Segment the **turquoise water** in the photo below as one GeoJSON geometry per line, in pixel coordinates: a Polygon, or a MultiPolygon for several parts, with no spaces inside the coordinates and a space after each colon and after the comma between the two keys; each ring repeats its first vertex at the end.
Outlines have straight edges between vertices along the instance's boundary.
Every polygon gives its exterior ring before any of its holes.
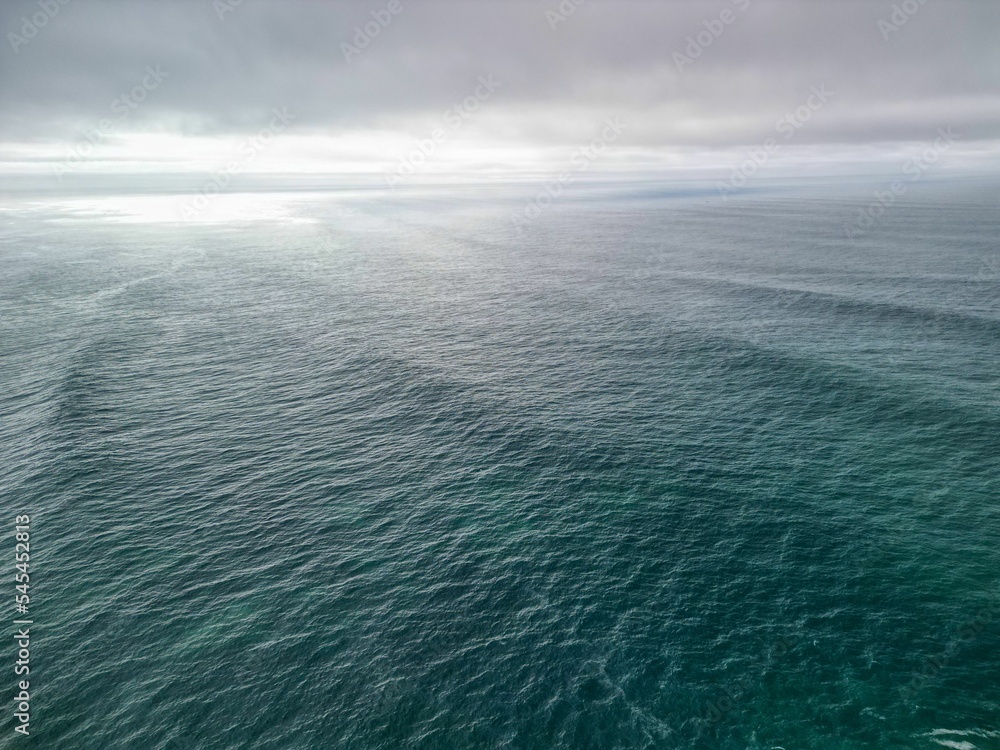
{"type": "Polygon", "coordinates": [[[32,515],[32,739],[16,738],[8,711],[0,747],[186,750],[374,748],[1000,748],[1000,506],[998,502],[1000,279],[996,190],[925,185],[852,242],[842,229],[871,198],[867,187],[760,190],[722,205],[713,191],[637,184],[576,191],[519,231],[509,218],[525,204],[517,189],[325,192],[266,196],[262,214],[182,227],[156,221],[151,205],[105,199],[11,201],[0,217],[0,495],[5,516],[32,515]]]}

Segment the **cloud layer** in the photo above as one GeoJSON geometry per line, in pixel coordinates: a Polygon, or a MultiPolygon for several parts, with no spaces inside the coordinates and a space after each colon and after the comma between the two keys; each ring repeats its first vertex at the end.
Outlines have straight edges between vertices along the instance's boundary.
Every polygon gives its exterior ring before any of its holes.
{"type": "Polygon", "coordinates": [[[669,163],[671,156],[757,145],[774,133],[777,122],[805,106],[815,86],[834,94],[795,134],[795,147],[865,149],[877,144],[927,140],[941,125],[956,128],[965,143],[991,147],[1000,137],[1000,4],[987,0],[839,0],[835,3],[792,0],[645,1],[641,0],[388,0],[381,2],[278,0],[8,0],[0,6],[0,27],[6,39],[0,57],[0,147],[7,162],[47,161],[108,119],[115,126],[99,145],[104,162],[163,159],[187,163],[216,139],[244,139],[266,126],[275,107],[293,113],[298,157],[311,150],[327,167],[391,150],[393,161],[446,122],[446,113],[475,97],[481,76],[490,76],[500,85],[449,133],[448,154],[502,153],[528,155],[569,148],[592,139],[605,117],[618,115],[630,125],[622,158],[642,161],[652,153],[669,163]],[[148,88],[150,68],[165,75],[153,90],[148,88]]]}

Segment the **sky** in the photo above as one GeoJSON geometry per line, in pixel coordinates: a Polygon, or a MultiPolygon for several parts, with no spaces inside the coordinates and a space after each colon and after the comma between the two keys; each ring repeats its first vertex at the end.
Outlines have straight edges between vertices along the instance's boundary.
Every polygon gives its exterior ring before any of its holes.
{"type": "Polygon", "coordinates": [[[822,171],[898,163],[908,154],[950,133],[948,160],[958,168],[997,169],[1000,157],[1000,2],[985,0],[397,0],[330,2],[306,0],[5,0],[0,5],[0,171],[65,179],[97,174],[208,173],[230,169],[251,173],[379,175],[388,181],[452,174],[487,177],[584,165],[595,170],[668,173],[703,168],[719,169],[757,153],[789,168],[822,171]]]}

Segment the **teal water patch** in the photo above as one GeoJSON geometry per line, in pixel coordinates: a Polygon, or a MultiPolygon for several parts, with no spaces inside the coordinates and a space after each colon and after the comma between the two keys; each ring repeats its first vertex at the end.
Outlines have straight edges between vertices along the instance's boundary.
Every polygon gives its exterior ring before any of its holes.
{"type": "Polygon", "coordinates": [[[1000,279],[988,275],[1000,222],[984,195],[931,186],[921,206],[900,205],[857,244],[844,241],[842,227],[864,194],[753,195],[724,206],[638,187],[622,195],[565,200],[520,234],[507,221],[518,200],[366,195],[300,202],[310,220],[291,227],[119,228],[92,219],[68,227],[39,215],[1,236],[6,274],[0,282],[0,482],[11,513],[31,512],[39,626],[33,748],[360,748],[996,748],[1000,659],[997,346],[1000,335],[1000,279]]]}

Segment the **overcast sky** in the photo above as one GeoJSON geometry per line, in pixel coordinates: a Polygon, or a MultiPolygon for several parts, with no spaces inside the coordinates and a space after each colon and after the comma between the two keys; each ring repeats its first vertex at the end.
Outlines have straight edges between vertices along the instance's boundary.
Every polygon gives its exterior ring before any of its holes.
{"type": "Polygon", "coordinates": [[[564,157],[605,132],[609,116],[626,125],[609,150],[609,162],[640,168],[712,160],[775,137],[803,159],[879,158],[915,143],[933,141],[938,128],[949,126],[961,136],[962,154],[992,159],[1000,139],[1000,3],[995,0],[648,0],[488,0],[401,0],[378,2],[328,2],[296,0],[4,0],[0,5],[0,163],[7,172],[45,168],[85,150],[73,170],[208,170],[240,151],[253,154],[251,171],[383,171],[407,159],[419,142],[440,135],[426,169],[493,169],[564,157]],[[781,118],[811,104],[808,121],[797,122],[790,136],[776,135],[781,118]],[[275,124],[280,131],[261,148],[245,149],[246,139],[275,124]],[[85,131],[97,142],[94,151],[82,146],[85,131]],[[275,120],[274,109],[290,118],[287,126],[275,120]]]}

